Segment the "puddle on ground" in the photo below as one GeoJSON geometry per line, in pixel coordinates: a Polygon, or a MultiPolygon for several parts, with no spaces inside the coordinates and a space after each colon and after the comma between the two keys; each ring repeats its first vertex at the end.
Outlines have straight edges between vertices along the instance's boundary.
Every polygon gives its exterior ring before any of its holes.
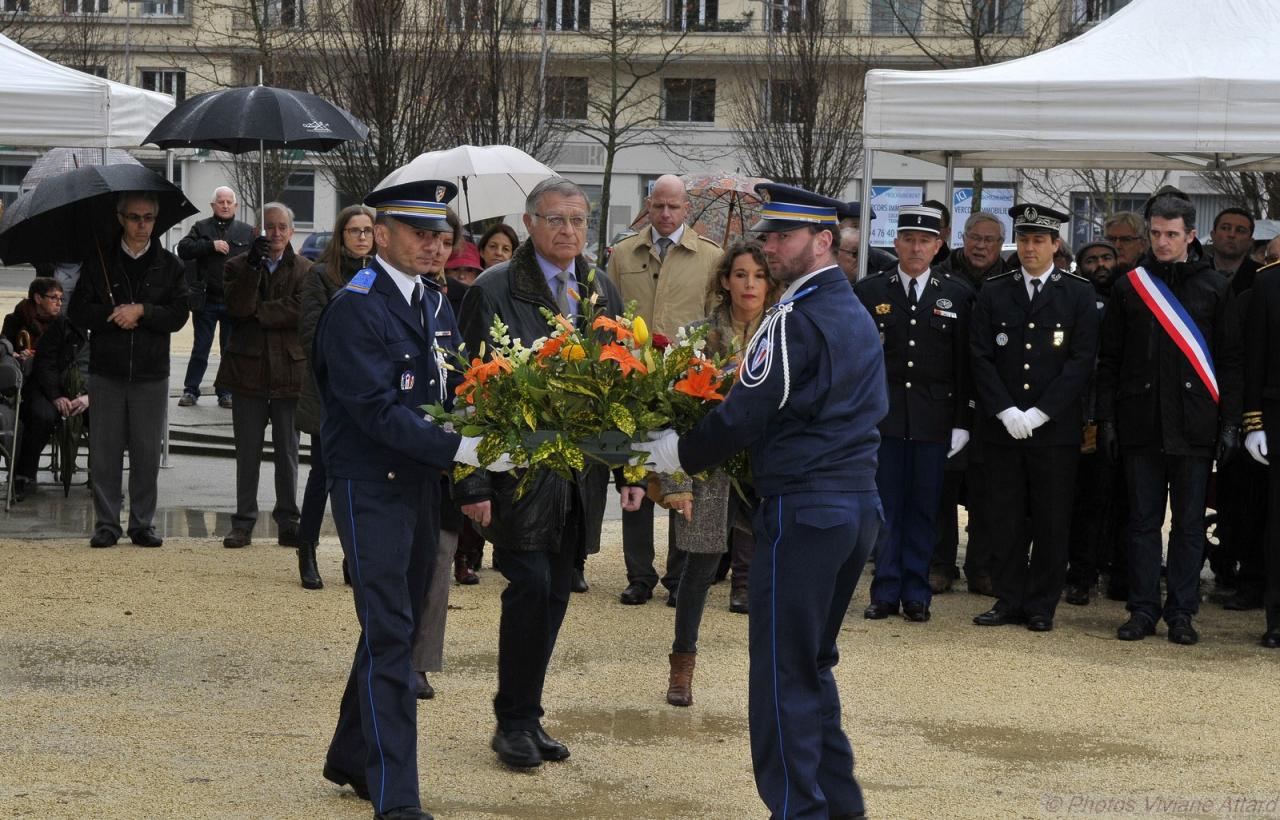
{"type": "MultiPolygon", "coordinates": [[[[445,801],[426,799],[430,810],[438,816],[465,813],[482,813],[484,817],[521,820],[631,820],[655,816],[655,795],[639,787],[636,781],[623,782],[594,780],[579,784],[586,787],[586,791],[553,803],[535,802],[527,795],[509,805],[496,805],[488,801],[491,797],[475,791],[476,801],[445,801]]],[[[665,818],[705,818],[715,816],[714,806],[689,800],[667,791],[661,795],[661,816],[665,818]]]]}
{"type": "Polygon", "coordinates": [[[444,661],[446,671],[450,674],[486,674],[492,676],[496,681],[497,669],[497,651],[487,651],[483,652],[462,654],[447,654],[444,661]]]}
{"type": "Polygon", "coordinates": [[[950,721],[941,724],[918,722],[913,724],[929,743],[970,754],[1002,761],[1028,765],[1100,761],[1123,758],[1159,759],[1163,756],[1157,749],[1142,744],[1100,739],[1086,734],[1057,731],[1026,730],[1007,726],[991,726],[950,721]]]}
{"type": "Polygon", "coordinates": [[[594,735],[631,745],[640,745],[655,742],[689,740],[704,743],[720,738],[741,738],[747,735],[748,728],[745,716],[733,716],[687,710],[623,708],[625,709],[567,710],[557,715],[554,724],[554,733],[574,738],[594,735]]]}
{"type": "Polygon", "coordinates": [[[51,641],[34,641],[0,646],[0,657],[9,657],[13,662],[0,663],[0,682],[46,688],[55,688],[102,683],[104,681],[133,680],[148,674],[155,662],[152,654],[131,648],[86,641],[74,644],[51,641]]]}

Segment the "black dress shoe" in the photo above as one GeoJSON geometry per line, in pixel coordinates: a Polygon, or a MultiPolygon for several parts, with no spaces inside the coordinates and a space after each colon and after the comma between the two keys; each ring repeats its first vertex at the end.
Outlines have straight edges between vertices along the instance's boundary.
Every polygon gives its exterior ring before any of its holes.
{"type": "Polygon", "coordinates": [[[1266,648],[1280,648],[1280,628],[1273,628],[1264,633],[1260,641],[1260,645],[1266,648]]]}
{"type": "Polygon", "coordinates": [[[668,594],[665,603],[667,607],[673,608],[677,607],[678,597],[677,591],[673,590],[668,592],[668,594]]]}
{"type": "Polygon", "coordinates": [[[1015,613],[1008,612],[998,607],[994,607],[989,610],[974,617],[973,624],[981,626],[999,626],[1022,623],[1023,619],[1015,613]]]}
{"type": "Polygon", "coordinates": [[[571,592],[576,593],[585,593],[589,591],[589,586],[585,578],[584,570],[574,568],[571,581],[571,592]]]}
{"type": "Polygon", "coordinates": [[[533,733],[535,743],[544,761],[562,761],[570,757],[570,752],[567,746],[548,735],[540,725],[533,733]]]}
{"type": "Polygon", "coordinates": [[[1077,606],[1087,605],[1090,601],[1090,597],[1089,588],[1080,584],[1068,584],[1065,589],[1064,594],[1064,599],[1066,603],[1077,606]]]}
{"type": "Polygon", "coordinates": [[[505,765],[516,768],[532,768],[542,765],[543,757],[532,732],[528,730],[506,730],[496,729],[492,739],[491,747],[505,765]]]}
{"type": "Polygon", "coordinates": [[[162,546],[163,540],[155,534],[154,529],[149,528],[134,533],[130,536],[132,543],[140,547],[153,548],[162,546]]]}
{"type": "Polygon", "coordinates": [[[1150,618],[1139,613],[1133,613],[1128,620],[1117,629],[1117,639],[1127,641],[1137,641],[1155,633],[1155,624],[1150,618]]]}
{"type": "Polygon", "coordinates": [[[243,528],[234,528],[223,538],[223,544],[224,548],[234,549],[243,548],[249,546],[252,542],[251,532],[243,528]]]}
{"type": "Polygon", "coordinates": [[[357,796],[364,800],[371,800],[365,777],[345,772],[326,761],[322,773],[324,778],[340,786],[350,785],[357,796]]]}
{"type": "Polygon", "coordinates": [[[731,590],[729,600],[729,611],[733,613],[744,614],[749,613],[749,598],[747,588],[731,590]]]}
{"type": "Polygon", "coordinates": [[[1038,632],[1048,632],[1053,630],[1053,621],[1052,617],[1045,615],[1030,615],[1026,621],[1026,627],[1029,631],[1038,632]]]}
{"type": "Polygon", "coordinates": [[[1192,625],[1191,616],[1181,615],[1173,618],[1168,624],[1168,640],[1179,645],[1195,645],[1199,639],[1199,634],[1192,625]]]}
{"type": "Polygon", "coordinates": [[[434,698],[435,694],[434,689],[430,683],[425,672],[416,672],[414,676],[416,685],[416,698],[422,700],[429,700],[434,698]]]}
{"type": "Polygon", "coordinates": [[[298,536],[298,530],[296,526],[287,526],[279,530],[277,542],[280,546],[287,547],[297,547],[301,545],[298,536]]]}
{"type": "Polygon", "coordinates": [[[433,815],[418,807],[401,807],[384,812],[375,814],[375,820],[434,820],[433,815]]]}
{"type": "Polygon", "coordinates": [[[928,605],[923,602],[917,601],[909,601],[902,604],[903,617],[908,621],[921,623],[929,621],[931,616],[928,605]]]}
{"type": "Polygon", "coordinates": [[[628,585],[619,597],[620,602],[625,605],[640,605],[645,603],[652,597],[653,591],[646,586],[638,582],[635,582],[628,585]]]}
{"type": "Polygon", "coordinates": [[[878,620],[885,619],[899,612],[899,606],[897,602],[882,602],[872,601],[864,611],[864,618],[870,620],[878,620]]]}
{"type": "Polygon", "coordinates": [[[107,548],[115,546],[119,540],[117,535],[107,530],[98,530],[91,538],[89,544],[90,548],[107,548]]]}

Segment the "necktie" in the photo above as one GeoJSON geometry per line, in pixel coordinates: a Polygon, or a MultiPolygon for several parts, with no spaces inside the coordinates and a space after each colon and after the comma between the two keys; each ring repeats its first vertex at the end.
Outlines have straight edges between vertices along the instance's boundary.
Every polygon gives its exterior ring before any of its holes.
{"type": "Polygon", "coordinates": [[[657,242],[658,248],[659,258],[664,261],[668,251],[674,242],[668,237],[660,237],[657,242]]]}
{"type": "Polygon", "coordinates": [[[573,316],[573,305],[569,293],[572,274],[570,270],[563,270],[558,273],[556,277],[559,283],[557,298],[557,304],[562,315],[569,317],[573,316]]]}
{"type": "Polygon", "coordinates": [[[1032,278],[1032,286],[1033,290],[1031,300],[1032,304],[1037,299],[1040,292],[1041,284],[1041,280],[1038,278],[1032,278]]]}
{"type": "Polygon", "coordinates": [[[425,334],[427,327],[425,319],[424,304],[424,285],[419,281],[414,287],[413,295],[411,299],[411,305],[416,315],[425,334]]]}
{"type": "Polygon", "coordinates": [[[918,280],[915,278],[910,278],[908,297],[909,303],[913,311],[917,307],[918,301],[918,280]]]}

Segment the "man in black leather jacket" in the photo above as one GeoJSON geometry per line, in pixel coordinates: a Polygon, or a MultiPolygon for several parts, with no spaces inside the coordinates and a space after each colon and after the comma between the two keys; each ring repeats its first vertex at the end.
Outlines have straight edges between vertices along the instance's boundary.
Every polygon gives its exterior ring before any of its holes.
{"type": "MultiPolygon", "coordinates": [[[[542,690],[548,664],[569,600],[576,558],[598,551],[609,470],[597,465],[576,474],[572,483],[548,470],[541,471],[519,501],[513,495],[520,473],[500,474],[478,471],[457,483],[455,496],[465,514],[480,526],[483,536],[494,544],[496,562],[509,584],[502,594],[498,663],[498,691],[493,702],[498,725],[491,745],[504,764],[524,768],[539,766],[543,761],[567,759],[569,751],[542,730],[542,690]]],[[[581,320],[592,297],[598,297],[596,309],[609,317],[622,312],[620,293],[606,275],[593,269],[582,255],[590,206],[585,193],[574,183],[556,177],[536,185],[527,200],[524,220],[531,238],[516,249],[512,259],[487,270],[477,278],[465,296],[459,323],[467,351],[479,351],[488,340],[495,315],[510,328],[509,335],[527,345],[551,333],[542,308],[581,320]]]]}
{"type": "Polygon", "coordinates": [[[1161,615],[1168,624],[1170,641],[1188,646],[1199,639],[1191,621],[1199,606],[1198,581],[1204,553],[1204,516],[1207,485],[1214,457],[1221,467],[1238,448],[1242,398],[1242,355],[1230,284],[1195,247],[1195,212],[1189,201],[1167,193],[1152,201],[1148,218],[1151,249],[1131,276],[1127,274],[1115,281],[1104,318],[1097,375],[1098,446],[1114,461],[1122,449],[1129,502],[1129,620],[1116,631],[1120,640],[1139,640],[1153,633],[1161,615]],[[1161,302],[1143,294],[1161,293],[1165,286],[1198,333],[1177,343],[1150,307],[1161,302]],[[1168,549],[1168,593],[1162,608],[1160,602],[1161,532],[1167,492],[1174,515],[1168,549]],[[1202,348],[1210,364],[1205,374],[1184,351],[1202,348]],[[1134,280],[1141,270],[1150,275],[1150,284],[1134,280]]]}

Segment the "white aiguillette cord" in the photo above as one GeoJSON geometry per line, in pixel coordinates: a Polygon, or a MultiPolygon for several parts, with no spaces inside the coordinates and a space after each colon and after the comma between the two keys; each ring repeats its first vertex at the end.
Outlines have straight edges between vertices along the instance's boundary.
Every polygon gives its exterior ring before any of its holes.
{"type": "Polygon", "coordinates": [[[783,383],[782,396],[777,409],[782,409],[788,400],[790,391],[790,372],[786,330],[786,318],[794,308],[794,302],[817,289],[817,285],[811,285],[798,292],[790,298],[778,304],[764,319],[749,343],[739,373],[739,381],[745,388],[750,389],[760,386],[768,379],[772,369],[775,335],[781,334],[781,348],[783,383]],[[764,346],[757,352],[753,353],[760,344],[764,346]]]}

